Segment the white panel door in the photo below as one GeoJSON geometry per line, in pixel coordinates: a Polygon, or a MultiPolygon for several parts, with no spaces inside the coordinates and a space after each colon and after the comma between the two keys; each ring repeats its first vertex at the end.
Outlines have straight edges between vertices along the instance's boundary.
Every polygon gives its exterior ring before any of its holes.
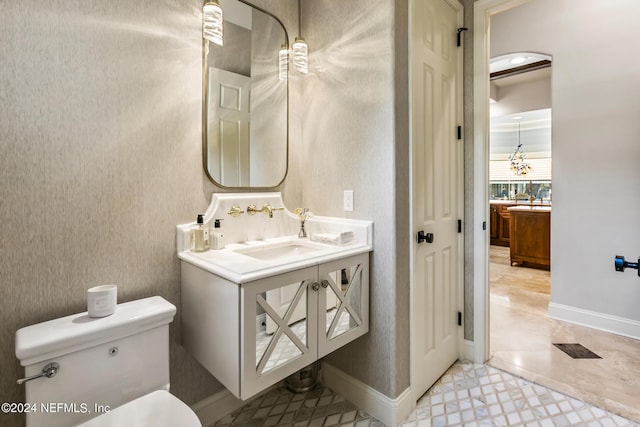
{"type": "Polygon", "coordinates": [[[211,175],[216,181],[225,186],[248,186],[250,177],[249,168],[250,149],[249,144],[250,118],[249,103],[251,78],[246,76],[224,70],[211,67],[209,74],[211,94],[208,100],[208,111],[212,112],[207,131],[209,148],[208,150],[207,167],[211,175]]]}
{"type": "Polygon", "coordinates": [[[447,369],[458,358],[461,341],[461,328],[457,325],[460,293],[462,234],[458,234],[458,220],[462,218],[462,143],[457,138],[457,127],[461,122],[461,68],[462,48],[456,47],[456,33],[462,22],[462,6],[455,0],[416,0],[411,3],[411,116],[412,138],[412,209],[414,234],[420,230],[433,234],[433,243],[414,243],[412,258],[411,339],[411,386],[415,399],[419,398],[447,369]]]}

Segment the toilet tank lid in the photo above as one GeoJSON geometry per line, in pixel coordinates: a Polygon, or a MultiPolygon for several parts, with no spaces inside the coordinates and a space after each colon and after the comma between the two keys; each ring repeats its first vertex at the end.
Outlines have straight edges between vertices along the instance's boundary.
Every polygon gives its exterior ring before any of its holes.
{"type": "Polygon", "coordinates": [[[15,333],[15,353],[22,366],[26,366],[56,357],[119,339],[167,324],[171,322],[176,312],[175,306],[159,296],[154,296],[117,305],[115,313],[109,316],[100,318],[90,318],[87,312],[80,313],[21,328],[15,333]]]}

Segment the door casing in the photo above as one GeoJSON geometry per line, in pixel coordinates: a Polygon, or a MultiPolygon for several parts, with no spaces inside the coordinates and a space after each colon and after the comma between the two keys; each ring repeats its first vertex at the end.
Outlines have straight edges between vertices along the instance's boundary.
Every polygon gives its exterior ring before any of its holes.
{"type": "Polygon", "coordinates": [[[474,140],[473,227],[474,231],[473,262],[473,332],[473,362],[482,363],[490,358],[489,334],[489,234],[483,224],[488,224],[489,218],[489,101],[489,30],[491,16],[526,3],[530,0],[478,0],[474,5],[473,43],[474,47],[473,68],[473,102],[474,126],[473,130],[474,140]]]}

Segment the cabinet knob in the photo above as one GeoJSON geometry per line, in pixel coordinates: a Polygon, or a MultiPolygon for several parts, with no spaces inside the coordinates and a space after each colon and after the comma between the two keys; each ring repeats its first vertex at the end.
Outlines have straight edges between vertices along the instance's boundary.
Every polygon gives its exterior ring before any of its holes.
{"type": "Polygon", "coordinates": [[[329,286],[329,282],[327,280],[323,280],[321,283],[321,284],[323,288],[327,288],[329,286]]]}
{"type": "Polygon", "coordinates": [[[313,282],[315,283],[312,283],[311,287],[313,291],[318,291],[320,286],[318,282],[313,282]]]}

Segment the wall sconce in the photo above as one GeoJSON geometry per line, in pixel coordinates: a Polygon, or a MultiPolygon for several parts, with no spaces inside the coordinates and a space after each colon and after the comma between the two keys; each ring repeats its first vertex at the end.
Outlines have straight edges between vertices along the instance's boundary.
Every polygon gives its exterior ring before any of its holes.
{"type": "Polygon", "coordinates": [[[295,69],[299,72],[303,74],[308,74],[308,47],[304,39],[301,35],[301,4],[300,0],[298,0],[298,12],[299,34],[296,38],[292,46],[293,54],[293,65],[295,69]]]}
{"type": "Polygon", "coordinates": [[[223,46],[223,12],[217,0],[211,0],[204,4],[203,9],[203,38],[218,45],[223,46]]]}
{"type": "Polygon", "coordinates": [[[308,47],[305,41],[302,37],[296,37],[293,46],[293,64],[295,69],[299,72],[303,74],[308,74],[308,47]]]}

